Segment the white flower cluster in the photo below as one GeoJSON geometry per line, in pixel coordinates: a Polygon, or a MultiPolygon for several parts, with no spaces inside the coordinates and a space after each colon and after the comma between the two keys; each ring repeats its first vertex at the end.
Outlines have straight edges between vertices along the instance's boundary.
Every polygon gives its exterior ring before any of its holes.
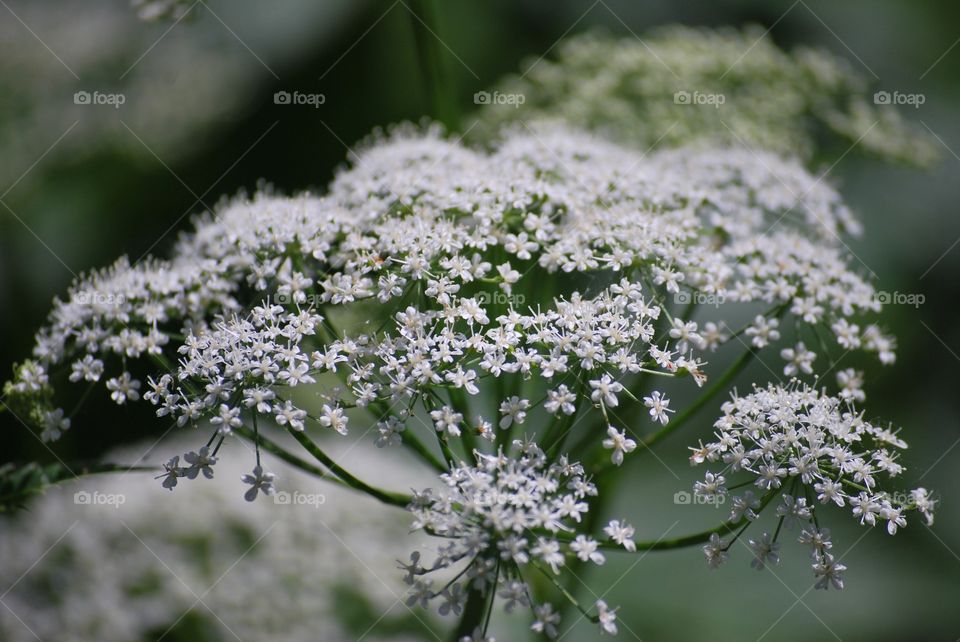
{"type": "Polygon", "coordinates": [[[523,76],[510,76],[496,88],[500,95],[524,97],[508,105],[481,105],[475,131],[485,138],[497,138],[505,124],[558,120],[646,150],[659,144],[674,147],[697,143],[742,146],[810,159],[815,153],[815,135],[831,134],[843,148],[852,144],[884,159],[927,165],[939,156],[935,139],[922,129],[907,123],[893,107],[874,105],[868,80],[846,60],[819,50],[801,48],[789,54],[778,48],[762,29],[717,29],[674,26],[653,31],[642,39],[587,33],[564,39],[556,48],[557,55],[525,63],[523,76]]]}
{"type": "MultiPolygon", "coordinates": [[[[861,79],[835,59],[809,52],[786,55],[755,34],[675,29],[638,44],[587,36],[567,41],[558,63],[542,63],[512,85],[526,97],[521,109],[484,106],[486,124],[520,119],[521,125],[498,130],[496,146],[476,150],[444,137],[438,129],[405,127],[371,136],[323,194],[282,197],[268,190],[227,201],[198,218],[168,260],[120,261],[77,281],[37,335],[32,358],[17,364],[3,404],[53,442],[76,421],[61,405],[97,389],[120,406],[144,400],[175,425],[209,427],[206,445],[168,460],[158,478],[166,490],[222,469],[222,446],[237,438],[254,442],[255,467],[240,478],[260,514],[278,492],[278,477],[261,463],[261,449],[328,481],[410,510],[416,529],[441,541],[429,565],[416,551],[405,564],[408,607],[436,605],[440,615],[463,616],[456,635],[485,642],[494,603],[533,611],[532,631],[556,638],[561,615],[529,575],[538,572],[604,633],[617,633],[617,614],[601,598],[588,612],[558,578],[570,566],[605,563],[604,550],[666,549],[702,543],[710,566],[722,564],[731,545],[778,495],[776,531],[749,540],[758,570],[779,562],[780,533],[800,526],[799,541],[810,546],[818,588],[842,588],[844,569],[816,509],[826,503],[849,508],[862,525],[884,524],[893,535],[915,509],[931,524],[935,501],[922,487],[902,495],[881,489],[880,482],[901,474],[899,436],[862,419],[863,374],[851,368],[837,372],[838,396],[799,383],[761,388],[724,404],[713,441],[694,449],[693,463],[723,462],[694,487],[708,501],[731,495],[728,522],[705,533],[663,541],[634,542],[634,527],[621,519],[600,524],[610,467],[676,429],[730,382],[756,350],[776,349],[787,376],[814,376],[817,356],[802,339],[816,336],[818,352],[861,350],[893,364],[896,342],[869,319],[881,309],[879,297],[851,260],[842,236],[860,234],[860,225],[832,187],[789,156],[812,157],[811,120],[886,157],[926,162],[929,140],[910,137],[894,111],[867,104],[861,79]],[[408,496],[362,482],[314,442],[308,427],[341,437],[365,419],[378,447],[405,446],[439,472],[440,487],[408,496]],[[650,379],[688,377],[699,387],[708,379],[703,355],[735,340],[749,350],[687,409],[678,408],[650,379]],[[323,466],[302,460],[264,433],[279,428],[323,466]],[[589,414],[574,445],[565,448],[567,436],[589,414]],[[633,430],[648,420],[656,432],[640,438],[633,430]],[[430,443],[421,442],[413,421],[426,425],[430,443]],[[557,119],[598,133],[566,129],[557,119]],[[61,394],[70,383],[87,391],[61,394]]],[[[181,0],[135,0],[144,17],[183,17],[181,0]]],[[[312,600],[320,590],[307,585],[297,592],[312,600]]]]}
{"type": "MultiPolygon", "coordinates": [[[[532,607],[536,616],[532,629],[555,638],[560,617],[549,603],[536,604],[524,576],[534,568],[543,573],[558,575],[568,559],[576,558],[599,565],[606,561],[598,542],[587,535],[579,534],[571,542],[557,539],[559,532],[574,532],[589,508],[588,499],[597,493],[596,487],[585,478],[583,467],[562,457],[552,464],[540,448],[532,442],[514,442],[519,457],[476,454],[477,466],[462,464],[439,477],[444,485],[438,490],[428,489],[416,495],[411,510],[415,518],[414,527],[446,540],[428,567],[423,566],[420,552],[413,552],[410,564],[402,564],[410,587],[408,603],[426,607],[435,600],[440,600],[439,613],[460,615],[469,590],[481,591],[491,601],[500,596],[508,613],[517,606],[532,607]],[[425,575],[458,567],[463,567],[439,589],[425,575]]],[[[614,520],[606,529],[609,536],[628,550],[634,550],[633,527],[614,520]]],[[[616,633],[614,612],[598,604],[599,616],[593,617],[609,633],[616,633]]]]}
{"type": "MultiPolygon", "coordinates": [[[[861,525],[874,526],[882,522],[891,536],[907,525],[906,512],[918,511],[931,526],[935,501],[924,487],[901,493],[882,489],[881,483],[899,476],[906,468],[898,461],[899,451],[908,445],[891,429],[875,426],[866,420],[851,402],[796,383],[786,388],[770,384],[745,396],[735,396],[723,405],[723,415],[715,424],[715,441],[693,449],[691,463],[723,462],[722,470],[708,473],[694,488],[698,494],[711,499],[729,495],[731,499],[730,523],[755,521],[760,510],[779,492],[784,493],[777,511],[782,526],[802,525],[798,542],[812,546],[817,588],[842,588],[844,566],[833,557],[829,530],[820,527],[816,506],[831,505],[849,508],[861,525]],[[758,489],[734,496],[727,485],[743,472],[747,481],[735,483],[737,488],[749,484],[758,489]]],[[[756,555],[753,565],[759,569],[778,560],[780,525],[773,538],[767,533],[749,542],[756,555]]],[[[716,533],[704,550],[712,567],[721,564],[732,542],[724,543],[716,533]]]]}
{"type": "MultiPolygon", "coordinates": [[[[885,363],[893,359],[893,341],[871,324],[862,329],[853,317],[879,308],[872,287],[850,269],[836,234],[858,228],[837,193],[792,162],[727,151],[671,151],[647,157],[582,134],[552,130],[515,137],[490,155],[441,139],[435,132],[397,134],[369,145],[352,168],[340,174],[325,197],[280,198],[263,192],[250,200],[235,200],[197,223],[169,261],[119,262],[76,283],[66,301],[56,303],[48,326],[39,332],[33,360],[19,369],[11,389],[34,397],[40,410],[29,415],[39,424],[55,409],[48,373],[68,366],[74,383],[102,380],[118,404],[139,399],[141,384],[132,360],[148,356],[151,391],[144,396],[183,423],[209,415],[228,433],[246,411],[272,415],[280,424],[300,429],[307,414],[279,391],[316,380],[323,373],[343,374],[354,399],[332,399],[317,420],[343,433],[347,426],[339,406],[416,401],[428,388],[449,387],[476,394],[484,377],[536,375],[553,386],[547,408],[570,413],[579,399],[577,378],[587,378],[593,395],[599,382],[650,367],[703,380],[702,364],[692,352],[730,340],[713,321],[704,325],[673,318],[672,346],[655,336],[653,323],[669,298],[696,293],[767,306],[814,324],[829,324],[839,344],[878,352],[885,363]],[[380,332],[363,329],[349,336],[332,325],[340,307],[376,302],[353,313],[375,318],[392,309],[380,332]],[[558,271],[591,279],[580,289],[549,275],[558,271]],[[168,358],[170,341],[179,344],[177,365],[168,358]],[[801,217],[767,231],[791,211],[801,217]]],[[[776,317],[761,316],[748,332],[757,348],[777,340],[776,317]]],[[[618,384],[604,383],[599,398],[614,406],[618,384]]],[[[502,427],[525,416],[506,409],[492,423],[502,427]]],[[[527,399],[517,400],[524,414],[534,408],[527,399]]]]}
{"type": "MultiPolygon", "coordinates": [[[[231,201],[197,220],[168,261],[124,262],[77,281],[38,334],[32,359],[18,365],[4,401],[52,440],[72,426],[57,393],[64,383],[99,388],[120,406],[144,399],[175,424],[212,427],[206,446],[169,460],[159,478],[169,490],[185,479],[210,478],[224,442],[238,435],[255,442],[256,464],[243,478],[248,501],[276,494],[276,478],[260,462],[260,448],[273,449],[262,430],[284,429],[326,468],[310,469],[394,505],[406,505],[409,497],[369,486],[338,465],[305,432],[310,425],[341,436],[368,410],[377,447],[405,445],[442,472],[443,493],[417,495],[412,506],[419,528],[448,540],[429,569],[415,556],[407,567],[413,603],[440,601],[440,614],[459,614],[479,599],[533,608],[535,631],[555,636],[560,615],[547,600],[534,605],[523,572],[542,571],[553,580],[564,565],[603,561],[602,547],[635,550],[632,525],[609,521],[604,542],[581,521],[596,488],[563,453],[566,435],[590,412],[576,444],[591,472],[605,449],[618,467],[638,446],[632,426],[614,414],[642,417],[666,432],[677,409],[663,391],[635,385],[637,379],[690,377],[697,386],[707,380],[703,353],[735,340],[757,351],[774,345],[794,373],[812,374],[815,357],[801,342],[779,347],[781,324],[822,327],[833,335],[820,343],[875,353],[884,364],[894,361],[894,341],[863,316],[880,310],[872,286],[851,268],[840,234],[858,233],[858,224],[835,191],[794,162],[776,156],[698,147],[643,154],[579,132],[532,128],[489,152],[467,148],[435,132],[400,128],[390,136],[375,136],[322,196],[277,197],[268,191],[231,201]],[[701,296],[742,305],[754,320],[738,332],[727,325],[744,310],[699,304],[701,296]],[[462,571],[440,588],[420,576],[459,565],[462,571]],[[428,421],[437,443],[423,444],[409,423],[428,421]],[[533,437],[514,443],[521,430],[533,437]]],[[[721,441],[702,449],[702,459],[742,455],[736,464],[775,491],[789,474],[809,483],[862,484],[864,495],[838,495],[865,512],[864,520],[901,523],[900,510],[933,506],[924,494],[900,504],[873,489],[874,474],[900,472],[894,456],[882,450],[860,453],[830,431],[848,425],[845,435],[887,439],[831,398],[795,388],[758,401],[728,403],[721,441]],[[741,434],[736,419],[763,405],[741,434]]],[[[617,631],[615,611],[598,601],[591,612],[570,601],[608,634],[617,631]]],[[[862,397],[860,373],[844,371],[838,381],[846,404],[862,397]]],[[[834,586],[840,570],[822,544],[816,560],[834,586]]],[[[724,493],[727,470],[708,478],[698,493],[724,493]]],[[[775,559],[776,537],[756,540],[761,563],[775,559]]],[[[735,499],[744,516],[755,511],[752,497],[735,499]]],[[[716,540],[709,556],[721,561],[728,545],[716,540]]]]}

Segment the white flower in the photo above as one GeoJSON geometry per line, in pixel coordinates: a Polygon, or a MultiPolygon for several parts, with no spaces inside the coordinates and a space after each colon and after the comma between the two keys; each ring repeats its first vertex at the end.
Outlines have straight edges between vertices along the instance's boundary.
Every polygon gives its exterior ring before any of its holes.
{"type": "Polygon", "coordinates": [[[690,344],[702,350],[705,346],[705,340],[697,333],[698,325],[696,322],[685,322],[679,319],[674,319],[672,328],[669,333],[670,337],[677,340],[677,349],[681,352],[686,352],[690,344]]]}
{"type": "Polygon", "coordinates": [[[251,502],[255,500],[259,492],[269,496],[275,495],[275,488],[273,483],[275,477],[273,473],[265,472],[259,464],[253,468],[252,473],[243,475],[241,479],[243,482],[251,485],[244,495],[246,501],[251,502]]]}
{"type": "Polygon", "coordinates": [[[530,629],[538,633],[542,633],[552,639],[556,638],[558,634],[557,626],[560,621],[560,614],[553,611],[553,606],[549,603],[542,603],[544,604],[534,606],[534,612],[535,620],[530,629]]]}
{"type": "Polygon", "coordinates": [[[861,344],[861,340],[859,332],[860,329],[858,325],[849,323],[846,319],[841,318],[833,324],[831,326],[837,341],[840,346],[846,349],[852,349],[859,348],[861,344]]]}
{"type": "MultiPolygon", "coordinates": [[[[771,384],[743,397],[735,395],[723,405],[723,416],[715,422],[715,440],[696,450],[702,454],[691,461],[697,463],[722,461],[726,466],[723,474],[747,476],[745,481],[771,493],[785,484],[798,490],[783,495],[776,512],[786,527],[801,526],[800,542],[813,546],[819,581],[824,573],[829,575],[830,563],[822,556],[832,546],[826,529],[821,530],[816,520],[817,507],[808,503],[804,488],[821,504],[832,503],[839,507],[849,506],[853,517],[863,525],[873,526],[884,520],[891,536],[907,524],[907,513],[914,510],[930,520],[933,508],[924,489],[917,489],[908,493],[881,490],[882,484],[900,473],[903,468],[897,461],[897,450],[907,447],[891,428],[880,428],[864,420],[861,413],[855,411],[849,400],[795,382],[786,388],[771,384]]],[[[762,502],[749,493],[732,499],[730,521],[755,520],[760,509],[772,498],[768,493],[762,502]]],[[[766,536],[750,541],[756,555],[754,565],[760,568],[778,559],[778,545],[766,536]]],[[[708,491],[719,486],[717,474],[709,473],[697,487],[708,491]]]]}
{"type": "Polygon", "coordinates": [[[175,456],[163,465],[164,472],[156,478],[163,478],[162,486],[170,491],[177,486],[179,477],[183,476],[185,470],[179,466],[179,456],[175,456]]]}
{"type": "Polygon", "coordinates": [[[319,422],[322,426],[329,427],[342,435],[348,434],[347,424],[348,422],[347,418],[344,414],[342,408],[338,407],[332,407],[325,403],[322,407],[319,422]]]}
{"type": "Polygon", "coordinates": [[[440,615],[446,615],[450,614],[457,616],[461,614],[467,597],[462,584],[456,583],[443,589],[439,595],[443,601],[438,610],[440,615]]]}
{"type": "Polygon", "coordinates": [[[203,446],[197,451],[190,451],[184,455],[185,462],[191,465],[183,470],[183,475],[189,479],[194,479],[201,473],[206,479],[212,479],[214,475],[212,466],[216,464],[218,458],[212,455],[207,446],[203,446]]]}
{"type": "Polygon", "coordinates": [[[503,587],[498,595],[505,600],[504,609],[507,613],[512,613],[516,606],[529,607],[529,587],[523,582],[515,580],[509,580],[503,587]]]}
{"type": "Polygon", "coordinates": [[[592,389],[591,400],[595,403],[603,403],[610,408],[618,406],[618,400],[616,394],[623,390],[623,386],[619,382],[613,381],[609,374],[605,374],[598,380],[592,380],[589,382],[592,389]]]}
{"type": "Polygon", "coordinates": [[[72,364],[72,371],[69,378],[71,382],[76,382],[83,380],[90,382],[95,382],[99,380],[103,372],[104,365],[102,361],[93,357],[91,354],[85,354],[83,359],[72,364]]]}
{"type": "Polygon", "coordinates": [[[43,430],[41,434],[41,439],[45,442],[54,441],[60,438],[63,432],[70,428],[71,422],[70,417],[65,417],[63,409],[57,409],[45,412],[43,418],[43,430]]]}
{"type": "Polygon", "coordinates": [[[793,376],[799,373],[808,374],[813,374],[812,364],[816,357],[816,353],[808,350],[803,342],[798,342],[794,348],[786,348],[782,350],[780,354],[782,358],[788,362],[783,371],[786,376],[793,376]]]}
{"type": "Polygon", "coordinates": [[[817,581],[814,588],[827,590],[831,585],[838,590],[842,590],[844,586],[842,574],[847,567],[835,560],[833,556],[829,554],[824,554],[820,560],[814,562],[813,568],[817,581]]]}
{"type": "Polygon", "coordinates": [[[607,633],[611,635],[616,635],[618,631],[616,623],[616,609],[610,609],[604,600],[598,599],[595,605],[598,611],[598,618],[602,633],[607,633]]]}
{"type": "Polygon", "coordinates": [[[561,384],[556,390],[549,390],[547,393],[547,400],[544,405],[545,410],[552,414],[558,414],[560,411],[567,415],[573,414],[576,410],[576,404],[577,396],[572,392],[568,388],[565,384],[561,384]]]}
{"type": "Polygon", "coordinates": [[[220,404],[218,414],[209,420],[211,424],[218,427],[218,431],[222,434],[230,434],[233,428],[241,427],[243,423],[239,416],[240,412],[240,408],[232,408],[225,404],[220,404]]]}
{"type": "Polygon", "coordinates": [[[607,433],[609,437],[602,442],[604,448],[613,450],[611,457],[611,461],[614,465],[618,466],[622,465],[624,458],[624,454],[632,452],[636,448],[637,444],[634,440],[627,437],[625,432],[619,431],[612,426],[608,426],[607,433]]]}
{"type": "Polygon", "coordinates": [[[452,436],[458,436],[461,434],[460,425],[463,420],[463,415],[454,411],[450,406],[444,406],[431,412],[430,415],[434,423],[434,426],[437,432],[446,432],[452,436]]]}
{"type": "Polygon", "coordinates": [[[746,335],[752,337],[752,345],[756,348],[762,348],[773,342],[777,341],[780,337],[780,333],[777,329],[779,325],[779,320],[775,318],[768,319],[759,314],[752,324],[745,330],[746,335]]]}
{"type": "Polygon", "coordinates": [[[704,545],[702,549],[706,557],[708,565],[711,569],[717,569],[721,565],[726,562],[728,555],[725,547],[717,533],[711,533],[708,545],[704,545]]]}
{"type": "Polygon", "coordinates": [[[742,496],[733,496],[731,504],[731,512],[728,518],[729,521],[736,522],[745,518],[750,521],[756,520],[757,516],[756,510],[760,508],[761,503],[755,496],[752,490],[746,490],[742,496]]]}
{"type": "Polygon", "coordinates": [[[129,401],[135,401],[139,399],[140,382],[136,379],[132,379],[130,373],[124,371],[119,378],[111,378],[106,383],[106,387],[111,393],[111,399],[118,404],[122,405],[129,401]]]}
{"type": "Polygon", "coordinates": [[[521,424],[525,421],[526,415],[526,410],[531,406],[528,400],[514,396],[505,401],[501,402],[499,409],[501,414],[501,418],[498,426],[502,429],[509,429],[514,423],[521,424]]]}
{"type": "MultiPolygon", "coordinates": [[[[410,507],[416,529],[428,529],[445,537],[436,558],[428,567],[430,572],[448,568],[468,559],[469,574],[483,583],[492,582],[495,575],[501,588],[512,596],[511,602],[526,603],[516,595],[519,588],[511,576],[489,572],[505,559],[516,564],[521,571],[529,564],[543,565],[556,573],[560,572],[568,554],[574,554],[599,564],[603,559],[596,542],[588,539],[569,540],[534,533],[574,532],[589,507],[585,499],[596,494],[596,487],[583,477],[583,467],[561,456],[552,464],[536,443],[515,441],[512,448],[521,454],[517,457],[477,453],[477,466],[461,464],[440,476],[442,487],[435,492],[418,493],[410,507]]],[[[624,529],[621,536],[628,538],[632,531],[624,529]]]]}
{"type": "Polygon", "coordinates": [[[304,419],[308,416],[306,412],[295,407],[291,401],[285,400],[282,406],[274,406],[273,410],[275,414],[274,418],[278,425],[286,427],[287,425],[294,430],[300,431],[304,431],[304,419]]]}
{"type": "Polygon", "coordinates": [[[674,413],[674,410],[669,409],[670,400],[665,397],[662,397],[660,391],[653,391],[650,396],[644,398],[644,404],[649,410],[650,417],[655,421],[659,421],[662,425],[666,425],[669,420],[668,413],[674,413]]]}
{"type": "Polygon", "coordinates": [[[590,561],[598,565],[602,565],[605,561],[605,557],[602,553],[598,551],[598,542],[591,538],[580,533],[570,545],[570,549],[575,552],[577,556],[580,560],[585,562],[590,561]]]}
{"type": "Polygon", "coordinates": [[[536,545],[531,551],[532,554],[538,557],[553,570],[554,573],[559,573],[559,567],[564,564],[564,556],[560,551],[560,544],[555,540],[551,540],[539,538],[536,545]]]}
{"type": "Polygon", "coordinates": [[[863,373],[852,368],[847,368],[836,373],[836,380],[841,389],[839,393],[840,397],[847,401],[857,402],[860,403],[865,401],[865,394],[862,388],[864,382],[863,373]]]}
{"type": "Polygon", "coordinates": [[[636,552],[636,545],[632,538],[635,532],[635,528],[623,520],[611,520],[603,531],[616,543],[631,552],[636,552]]]}
{"type": "Polygon", "coordinates": [[[385,420],[377,423],[377,427],[379,434],[375,442],[376,446],[380,448],[399,445],[402,441],[402,433],[406,427],[404,423],[399,418],[391,416],[385,420]]]}
{"type": "Polygon", "coordinates": [[[779,556],[778,551],[780,547],[779,543],[773,542],[770,537],[769,533],[763,533],[759,539],[751,539],[747,541],[749,546],[754,552],[755,556],[750,565],[757,570],[763,570],[768,564],[779,565],[779,556]]]}

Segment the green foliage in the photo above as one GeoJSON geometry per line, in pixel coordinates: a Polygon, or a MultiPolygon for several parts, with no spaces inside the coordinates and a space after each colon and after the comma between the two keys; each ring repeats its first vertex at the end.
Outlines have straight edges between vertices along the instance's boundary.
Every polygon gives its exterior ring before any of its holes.
{"type": "Polygon", "coordinates": [[[59,462],[45,464],[31,462],[24,464],[7,463],[0,466],[0,513],[8,513],[24,508],[32,496],[40,494],[53,485],[87,475],[111,472],[126,472],[132,470],[153,470],[147,467],[130,467],[107,463],[101,463],[86,465],[69,465],[59,462]]]}

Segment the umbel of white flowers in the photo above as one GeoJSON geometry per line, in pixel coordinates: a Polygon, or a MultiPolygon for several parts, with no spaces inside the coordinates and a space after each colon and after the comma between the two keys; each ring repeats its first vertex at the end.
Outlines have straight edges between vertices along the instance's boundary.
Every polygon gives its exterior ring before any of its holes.
{"type": "MultiPolygon", "coordinates": [[[[889,535],[906,526],[906,511],[915,510],[932,526],[934,501],[924,488],[892,493],[879,486],[881,481],[899,476],[905,469],[897,460],[898,451],[908,445],[888,428],[880,428],[864,420],[854,403],[797,383],[787,388],[771,384],[743,397],[737,396],[723,405],[723,415],[715,424],[717,440],[692,450],[691,464],[722,461],[724,468],[718,472],[709,472],[695,487],[695,492],[710,500],[731,496],[730,522],[752,522],[763,505],[781,489],[786,489],[776,512],[780,519],[773,539],[768,533],[748,542],[756,557],[752,563],[757,569],[779,561],[777,537],[783,525],[792,530],[799,525],[799,543],[810,545],[817,588],[843,588],[842,571],[846,569],[831,553],[832,543],[828,529],[820,527],[816,505],[849,506],[861,525],[873,526],[885,522],[889,535]],[[731,493],[728,485],[734,475],[747,477],[734,487],[753,486],[760,495],[748,490],[738,496],[731,493]]],[[[732,541],[724,543],[716,532],[704,549],[710,567],[715,568],[725,561],[732,541]]]]}
{"type": "MultiPolygon", "coordinates": [[[[611,521],[604,537],[588,530],[585,503],[594,486],[586,479],[625,462],[646,429],[617,418],[625,405],[640,407],[662,437],[689,417],[648,381],[686,378],[703,387],[707,378],[705,352],[742,342],[752,354],[779,343],[783,318],[828,348],[861,349],[893,363],[895,342],[868,318],[880,308],[871,284],[851,269],[840,234],[859,232],[859,225],[832,188],[796,163],[773,155],[727,149],[683,148],[647,155],[565,129],[531,129],[508,138],[494,152],[473,151],[437,133],[401,128],[388,137],[375,136],[322,196],[279,197],[267,191],[228,202],[195,222],[170,259],[116,264],[77,281],[38,334],[32,359],[18,366],[5,403],[52,441],[71,426],[57,391],[72,384],[103,390],[120,406],[143,398],[173,424],[210,426],[206,446],[167,463],[163,484],[172,490],[180,480],[206,476],[225,438],[248,439],[257,447],[246,498],[273,493],[273,478],[259,460],[262,447],[304,467],[309,465],[269,440],[269,430],[286,430],[323,466],[307,469],[395,505],[411,505],[420,526],[455,538],[434,564],[441,569],[470,556],[468,576],[437,591],[413,582],[420,602],[443,596],[442,611],[456,613],[469,592],[492,598],[495,585],[516,582],[506,599],[519,604],[527,563],[552,576],[569,556],[599,562],[594,545],[631,548],[632,526],[611,521]],[[305,431],[313,425],[333,436],[347,434],[364,411],[373,415],[377,446],[407,448],[440,472],[449,492],[436,500],[373,488],[342,468],[305,431]],[[731,306],[701,306],[701,321],[690,318],[702,296],[752,307],[760,313],[740,330],[727,326],[731,306]],[[495,492],[508,503],[487,507],[475,495],[495,492]],[[501,549],[509,532],[516,534],[515,549],[501,549]],[[575,448],[584,468],[562,456],[575,448]],[[411,427],[428,423],[430,442],[411,427]]],[[[837,470],[857,481],[852,460],[861,456],[860,473],[870,474],[889,462],[832,446],[837,470]]],[[[788,373],[809,375],[816,356],[799,341],[781,349],[788,373]]],[[[789,431],[769,462],[751,455],[749,469],[766,476],[770,466],[794,466],[777,457],[800,437],[789,431]]],[[[889,506],[864,482],[866,498],[890,514],[899,507],[928,511],[926,494],[889,506]]],[[[534,629],[555,634],[557,614],[541,599],[534,629]]],[[[590,618],[612,633],[614,611],[599,603],[590,618]]],[[[843,395],[859,397],[860,373],[845,372],[843,395]]],[[[773,398],[787,414],[791,397],[773,398]]],[[[716,394],[724,376],[702,394],[716,394]]]]}

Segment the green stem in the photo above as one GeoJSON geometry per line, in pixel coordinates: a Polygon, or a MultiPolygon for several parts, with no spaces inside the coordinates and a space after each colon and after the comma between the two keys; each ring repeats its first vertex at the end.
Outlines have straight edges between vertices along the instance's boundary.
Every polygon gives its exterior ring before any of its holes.
{"type": "MultiPolygon", "coordinates": [[[[487,609],[487,594],[478,589],[471,587],[468,591],[466,603],[464,607],[463,613],[451,637],[451,642],[459,642],[460,638],[472,636],[474,630],[482,625],[487,609]]],[[[490,599],[493,599],[493,590],[491,587],[490,594],[490,599]]]]}
{"type": "Polygon", "coordinates": [[[675,431],[691,418],[720,392],[726,390],[728,385],[752,360],[756,355],[758,351],[751,347],[737,359],[726,372],[716,380],[695,400],[658,431],[642,440],[642,445],[648,448],[675,431]]]}
{"type": "MultiPolygon", "coordinates": [[[[665,539],[642,541],[635,542],[636,552],[647,551],[653,551],[670,550],[688,547],[708,542],[712,534],[723,536],[735,531],[751,522],[745,516],[736,522],[726,522],[716,527],[700,532],[671,539],[665,539]]],[[[599,549],[626,551],[623,546],[609,539],[597,541],[599,549]]],[[[767,493],[761,501],[761,505],[757,512],[761,512],[779,492],[775,490],[767,493]]],[[[563,534],[554,537],[563,542],[573,541],[573,537],[563,534]]]]}
{"type": "Polygon", "coordinates": [[[425,444],[408,431],[404,431],[401,435],[402,443],[419,455],[432,467],[437,471],[443,473],[449,470],[447,466],[433,453],[429,451],[425,444]]]}
{"type": "Polygon", "coordinates": [[[407,495],[374,487],[363,482],[338,465],[333,459],[324,452],[303,432],[293,429],[288,426],[287,430],[311,455],[325,466],[346,484],[351,487],[367,494],[387,504],[406,508],[413,499],[407,495]]]}
{"type": "Polygon", "coordinates": [[[443,123],[452,131],[459,127],[459,117],[452,78],[448,71],[440,48],[442,44],[437,18],[437,8],[435,0],[409,0],[409,10],[419,63],[426,90],[431,96],[433,104],[433,116],[443,123]]]}
{"type": "Polygon", "coordinates": [[[302,470],[326,481],[340,485],[344,487],[349,488],[347,484],[340,479],[330,474],[321,468],[291,453],[278,444],[261,435],[257,436],[254,432],[245,427],[242,427],[233,429],[233,432],[251,441],[258,439],[260,447],[276,456],[280,459],[302,470]]]}

